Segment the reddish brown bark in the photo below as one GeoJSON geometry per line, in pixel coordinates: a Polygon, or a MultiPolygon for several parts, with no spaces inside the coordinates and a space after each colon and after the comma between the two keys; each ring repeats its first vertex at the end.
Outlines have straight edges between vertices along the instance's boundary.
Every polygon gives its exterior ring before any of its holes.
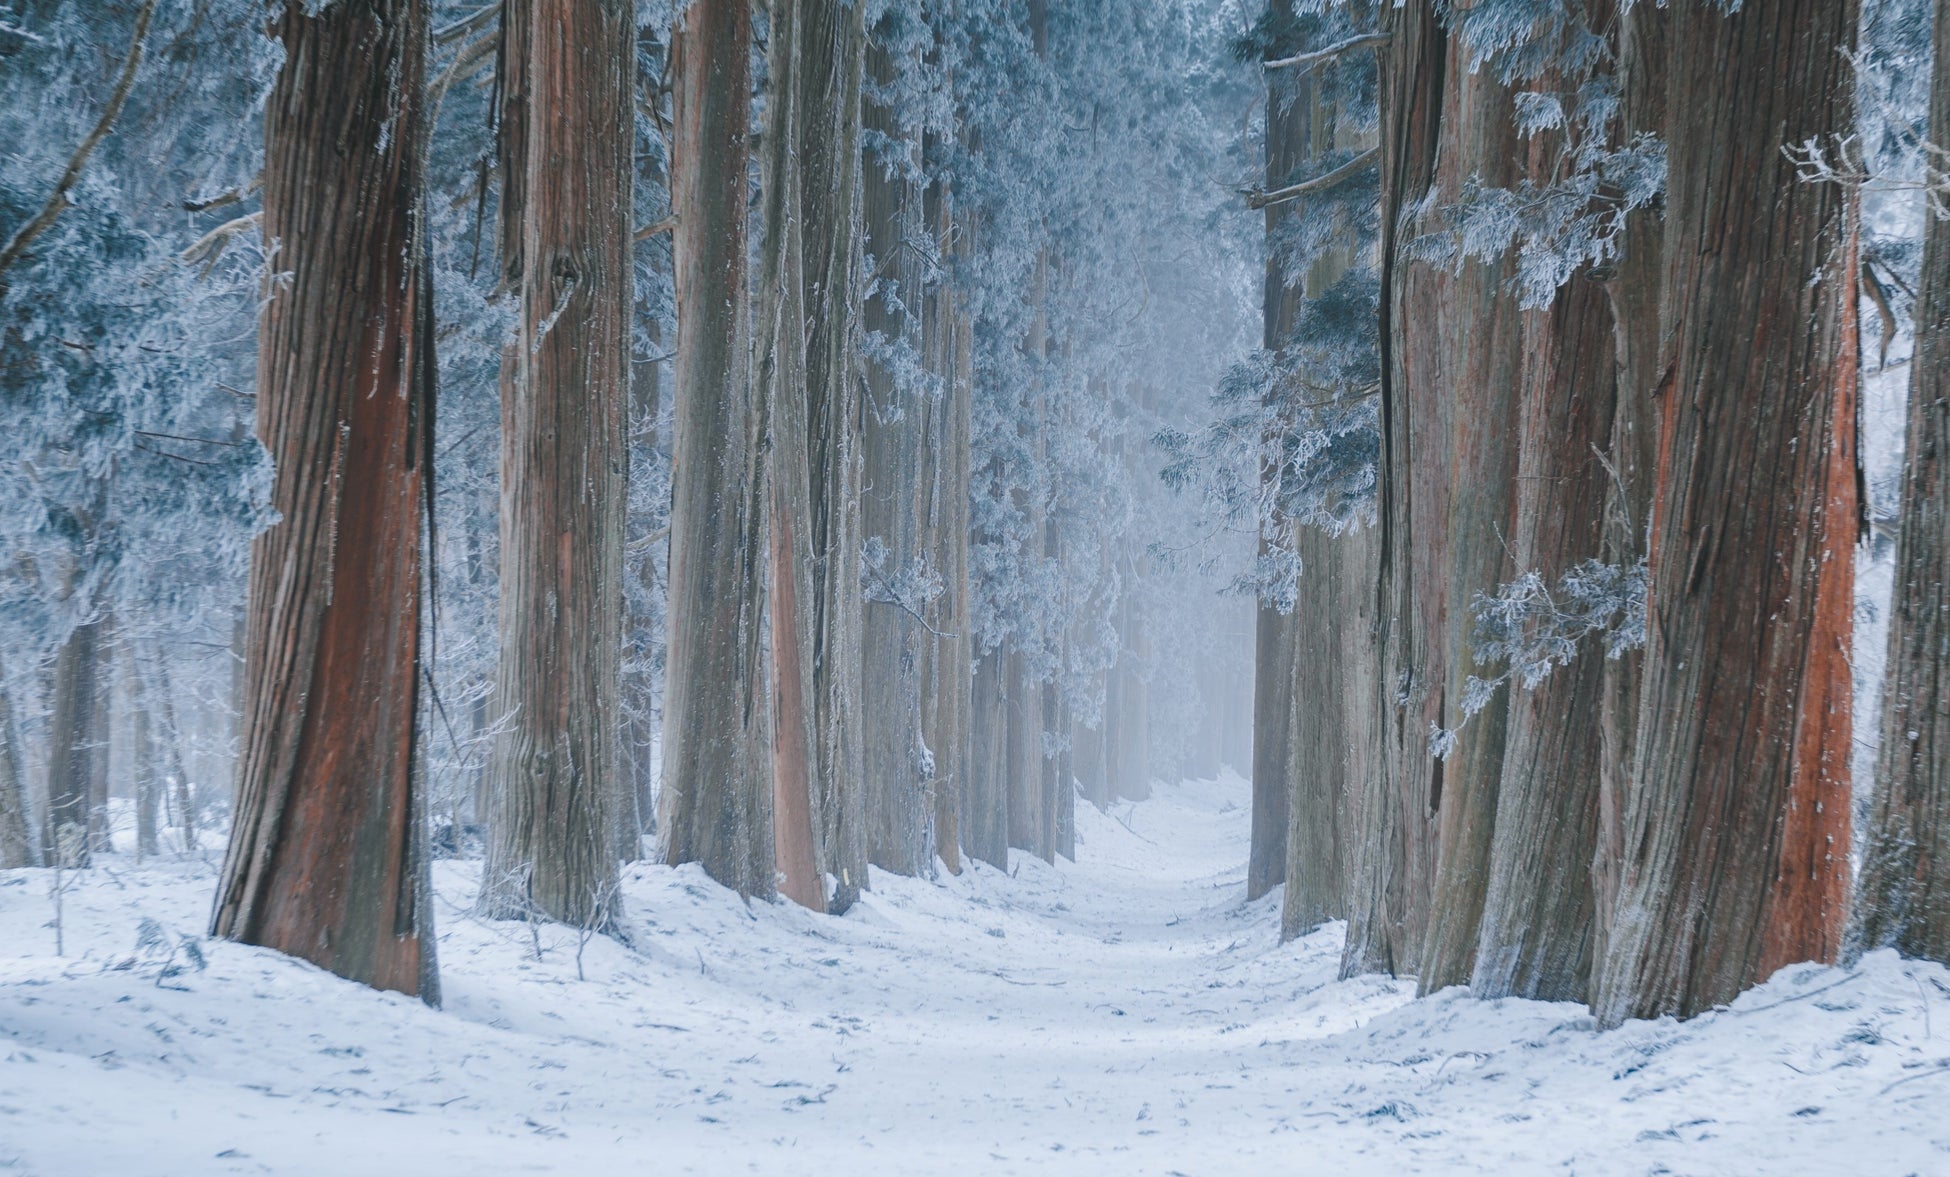
{"type": "Polygon", "coordinates": [[[1406,260],[1403,240],[1427,227],[1401,224],[1402,211],[1440,183],[1448,193],[1478,163],[1492,184],[1509,162],[1488,147],[1510,136],[1507,103],[1493,103],[1489,78],[1451,77],[1460,67],[1429,3],[1413,0],[1382,12],[1390,40],[1382,58],[1380,171],[1382,242],[1380,552],[1376,638],[1379,658],[1369,775],[1355,803],[1348,936],[1342,971],[1419,972],[1431,948],[1441,957],[1440,967],[1422,972],[1425,985],[1460,981],[1456,934],[1467,921],[1472,881],[1466,869],[1484,825],[1476,818],[1495,794],[1470,778],[1481,748],[1501,740],[1497,715],[1481,715],[1448,763],[1433,758],[1430,728],[1456,726],[1461,675],[1451,656],[1460,620],[1448,612],[1458,590],[1481,579],[1481,570],[1452,568],[1502,551],[1480,524],[1497,517],[1496,430],[1508,430],[1508,414],[1481,400],[1514,387],[1514,374],[1493,370],[1515,352],[1484,314],[1495,307],[1501,268],[1467,262],[1460,274],[1406,260]],[[1431,922],[1438,823],[1442,824],[1456,911],[1436,925],[1431,922]],[[1469,519],[1451,518],[1453,487],[1488,487],[1469,519]],[[1450,384],[1478,398],[1467,409],[1448,401],[1450,384]]]}
{"type": "Polygon", "coordinates": [[[426,13],[418,0],[342,0],[312,17],[295,1],[278,18],[286,57],[267,107],[263,232],[279,247],[275,265],[292,276],[267,303],[260,326],[258,432],[277,465],[272,499],[281,520],[253,543],[241,755],[233,832],[212,925],[213,933],[297,955],[356,981],[437,1000],[422,819],[413,768],[420,579],[422,482],[430,446],[432,375],[430,282],[415,253],[426,13]]]}
{"type": "MultiPolygon", "coordinates": [[[[499,7],[494,110],[499,187],[498,220],[498,250],[504,291],[520,291],[524,266],[524,218],[528,189],[527,147],[531,89],[529,40],[532,30],[531,12],[533,0],[499,0],[499,7]]],[[[508,362],[504,359],[503,379],[510,377],[508,362]]]]}
{"type": "Polygon", "coordinates": [[[1652,504],[1648,633],[1633,768],[1623,806],[1624,849],[1607,953],[1595,982],[1594,1009],[1601,1021],[1704,1011],[1793,960],[1833,960],[1839,947],[1848,881],[1849,646],[1856,519],[1856,255],[1852,192],[1799,182],[1781,147],[1847,131],[1853,80],[1845,53],[1855,42],[1854,0],[1779,0],[1725,15],[1710,5],[1683,5],[1672,12],[1664,325],[1675,357],[1660,430],[1652,504]]]}
{"type": "Polygon", "coordinates": [[[772,760],[772,794],[775,855],[780,894],[815,912],[825,910],[824,884],[817,864],[812,805],[812,722],[804,687],[809,678],[802,662],[797,578],[792,560],[797,551],[793,530],[794,514],[782,508],[775,491],[769,542],[771,579],[769,649],[775,680],[781,686],[775,695],[775,721],[772,760]]]}

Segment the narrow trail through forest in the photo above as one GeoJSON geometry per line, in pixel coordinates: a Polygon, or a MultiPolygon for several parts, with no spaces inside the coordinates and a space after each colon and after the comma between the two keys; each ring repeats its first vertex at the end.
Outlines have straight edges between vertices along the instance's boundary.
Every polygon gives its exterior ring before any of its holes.
{"type": "Polygon", "coordinates": [[[271,952],[215,941],[198,971],[173,936],[201,930],[214,872],[201,863],[96,869],[63,898],[67,957],[55,957],[44,872],[14,872],[0,894],[0,1172],[44,1174],[693,1172],[698,1173],[1574,1173],[1933,1172],[1950,1156],[1938,1101],[1950,1097],[1950,1032],[1936,1038],[1931,1020],[1950,1027],[1950,973],[1877,953],[1856,972],[1803,967],[1690,1024],[1640,1023],[1601,1036],[1581,1006],[1472,1000],[1457,991],[1412,1001],[1413,982],[1374,977],[1336,982],[1340,927],[1278,945],[1278,896],[1243,902],[1248,785],[1230,777],[1170,787],[1107,815],[1080,805],[1078,863],[1017,859],[1009,876],[986,866],[929,882],[876,874],[870,894],[846,918],[817,917],[786,903],[745,905],[694,868],[634,867],[625,876],[632,949],[556,926],[480,922],[467,914],[474,864],[437,864],[444,1009],[357,986],[271,952]],[[171,943],[139,945],[144,919],[171,943]]]}

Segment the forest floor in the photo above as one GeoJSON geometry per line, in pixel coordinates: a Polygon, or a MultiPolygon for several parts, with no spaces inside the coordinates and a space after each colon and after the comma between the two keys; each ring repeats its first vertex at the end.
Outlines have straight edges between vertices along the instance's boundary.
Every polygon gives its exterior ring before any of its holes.
{"type": "Polygon", "coordinates": [[[875,874],[870,895],[843,919],[739,900],[691,868],[633,867],[625,891],[633,947],[555,927],[481,923],[468,914],[473,864],[437,864],[443,1009],[361,988],[267,951],[202,941],[199,970],[178,937],[202,932],[215,872],[209,862],[117,863],[88,872],[62,897],[66,955],[56,956],[47,872],[0,872],[0,1171],[42,1175],[666,1173],[1503,1174],[1925,1174],[1950,1171],[1950,971],[1877,953],[1855,970],[1791,967],[1723,1012],[1597,1033],[1582,1007],[1442,994],[1416,1001],[1411,983],[1375,977],[1336,982],[1340,927],[1280,946],[1277,898],[1243,902],[1248,786],[1230,777],[1174,787],[1108,816],[1080,806],[1078,863],[1031,860],[924,882],[875,874]]]}

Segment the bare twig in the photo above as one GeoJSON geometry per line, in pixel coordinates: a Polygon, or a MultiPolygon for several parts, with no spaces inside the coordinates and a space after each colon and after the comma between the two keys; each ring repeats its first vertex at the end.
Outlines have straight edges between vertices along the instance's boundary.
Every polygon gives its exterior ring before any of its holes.
{"type": "Polygon", "coordinates": [[[492,62],[499,42],[499,33],[490,33],[462,49],[455,59],[440,75],[430,89],[433,97],[436,110],[453,84],[465,79],[492,62]]]}
{"type": "Polygon", "coordinates": [[[483,28],[499,15],[500,4],[489,3],[469,15],[433,32],[432,40],[435,45],[443,46],[465,37],[483,28]]]}
{"type": "Polygon", "coordinates": [[[1887,292],[1877,276],[1874,266],[1865,260],[1860,267],[1864,287],[1876,309],[1881,327],[1879,346],[1878,371],[1887,368],[1888,354],[1896,332],[1896,321],[1887,292]]]}
{"type": "Polygon", "coordinates": [[[672,214],[635,231],[633,238],[634,243],[644,241],[660,234],[673,231],[678,223],[678,214],[672,214]]]}
{"type": "Polygon", "coordinates": [[[1950,1060],[1939,1060],[1935,1068],[1924,1070],[1901,1079],[1893,1081],[1878,1092],[1878,1096],[1886,1095],[1895,1088],[1916,1080],[1940,1076],[1950,1072],[1950,1060]]]}
{"type": "Polygon", "coordinates": [[[145,0],[137,14],[133,38],[108,104],[92,130],[73,153],[66,169],[40,212],[14,233],[0,254],[0,277],[14,263],[32,242],[47,229],[70,204],[68,195],[93,152],[112,129],[132,88],[157,0],[145,0]]]}
{"type": "Polygon", "coordinates": [[[194,199],[184,201],[181,206],[185,211],[198,213],[211,210],[240,202],[262,187],[263,176],[261,172],[247,185],[228,189],[214,196],[200,200],[194,199]]]}
{"type": "Polygon", "coordinates": [[[669,536],[671,531],[671,527],[667,525],[627,545],[629,553],[636,554],[650,550],[654,545],[669,536]]]}
{"type": "Polygon", "coordinates": [[[178,258],[185,263],[193,263],[206,257],[210,265],[214,265],[233,236],[256,228],[262,221],[262,210],[230,220],[214,228],[182,251],[178,258]]]}

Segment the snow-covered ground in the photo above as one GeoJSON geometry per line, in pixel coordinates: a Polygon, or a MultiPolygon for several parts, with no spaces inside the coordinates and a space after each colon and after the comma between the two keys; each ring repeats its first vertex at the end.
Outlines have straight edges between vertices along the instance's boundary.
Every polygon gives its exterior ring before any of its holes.
{"type": "Polygon", "coordinates": [[[201,932],[215,871],[206,863],[101,867],[63,897],[67,956],[56,956],[46,872],[0,873],[0,1171],[48,1175],[672,1173],[1507,1174],[1950,1174],[1950,972],[1878,953],[1855,971],[1793,967],[1723,1011],[1686,1024],[1644,1023],[1601,1035],[1578,1006],[1412,995],[1412,985],[1380,978],[1334,981],[1340,928],[1279,946],[1276,898],[1243,903],[1248,786],[1230,777],[1176,787],[1109,817],[1081,807],[1079,863],[1051,868],[1035,859],[931,882],[874,875],[872,894],[844,919],[817,917],[786,905],[744,904],[693,869],[633,868],[625,892],[635,948],[558,929],[483,923],[467,915],[472,868],[447,862],[436,871],[445,1009],[368,991],[269,952],[205,941],[200,972],[174,937],[201,932]]]}

